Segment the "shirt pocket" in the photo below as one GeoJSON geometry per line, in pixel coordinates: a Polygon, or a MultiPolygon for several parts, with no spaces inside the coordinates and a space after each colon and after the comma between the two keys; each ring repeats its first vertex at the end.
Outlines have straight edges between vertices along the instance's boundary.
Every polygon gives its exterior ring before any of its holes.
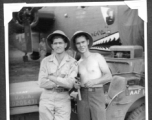
{"type": "Polygon", "coordinates": [[[49,74],[55,74],[57,70],[57,66],[55,64],[51,63],[49,63],[48,65],[47,63],[48,73],[49,74]]]}
{"type": "Polygon", "coordinates": [[[64,77],[68,76],[70,68],[70,66],[69,65],[65,65],[61,68],[60,72],[60,76],[64,78],[64,77]]]}

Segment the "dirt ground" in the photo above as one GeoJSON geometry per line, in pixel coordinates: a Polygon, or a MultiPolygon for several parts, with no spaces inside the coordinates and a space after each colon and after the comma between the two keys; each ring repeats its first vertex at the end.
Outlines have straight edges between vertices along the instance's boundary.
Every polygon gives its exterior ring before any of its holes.
{"type": "MultiPolygon", "coordinates": [[[[38,76],[40,64],[40,61],[38,60],[31,60],[29,56],[28,58],[29,60],[28,62],[24,62],[23,59],[23,57],[25,53],[17,49],[12,45],[10,43],[9,50],[9,83],[13,83],[25,81],[36,81],[38,80],[38,76]]],[[[73,56],[73,53],[70,51],[68,51],[68,54],[72,56],[73,56]]],[[[32,53],[28,53],[28,57],[30,54],[32,53]]]]}
{"type": "MultiPolygon", "coordinates": [[[[30,57],[28,57],[29,61],[27,62],[23,62],[23,58],[22,58],[24,55],[24,53],[12,47],[10,47],[9,54],[9,82],[12,83],[26,81],[36,81],[38,80],[38,76],[40,64],[39,60],[34,61],[30,59],[30,57]]],[[[28,55],[29,56],[30,52],[28,55]]]]}

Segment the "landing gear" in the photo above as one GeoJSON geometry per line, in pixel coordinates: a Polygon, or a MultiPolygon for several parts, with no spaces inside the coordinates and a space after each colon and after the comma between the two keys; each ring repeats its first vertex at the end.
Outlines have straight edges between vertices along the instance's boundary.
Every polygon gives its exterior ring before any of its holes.
{"type": "Polygon", "coordinates": [[[40,57],[39,52],[37,52],[33,51],[31,55],[30,53],[30,58],[33,60],[38,60],[40,57]]]}
{"type": "Polygon", "coordinates": [[[26,52],[24,56],[23,55],[23,60],[24,62],[28,62],[28,57],[26,52]]]}

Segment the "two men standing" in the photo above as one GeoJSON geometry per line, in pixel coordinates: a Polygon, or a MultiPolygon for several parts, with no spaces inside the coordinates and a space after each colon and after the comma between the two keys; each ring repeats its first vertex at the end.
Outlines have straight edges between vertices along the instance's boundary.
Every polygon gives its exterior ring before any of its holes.
{"type": "Polygon", "coordinates": [[[105,120],[105,100],[103,88],[103,84],[111,80],[112,76],[109,69],[104,57],[97,53],[92,53],[88,50],[92,45],[93,41],[92,37],[87,33],[82,31],[79,31],[75,33],[71,40],[71,47],[77,52],[81,53],[81,58],[78,62],[73,58],[69,56],[66,52],[70,45],[69,40],[66,36],[62,31],[56,31],[49,35],[47,39],[48,45],[54,50],[53,54],[47,57],[42,60],[39,75],[39,83],[40,87],[44,88],[40,100],[40,105],[39,110],[40,116],[40,120],[69,120],[71,111],[70,101],[70,97],[68,91],[74,86],[81,90],[82,100],[78,100],[77,109],[78,107],[78,116],[79,120],[105,120]],[[77,84],[75,78],[79,73],[80,79],[80,84],[77,84]]]}

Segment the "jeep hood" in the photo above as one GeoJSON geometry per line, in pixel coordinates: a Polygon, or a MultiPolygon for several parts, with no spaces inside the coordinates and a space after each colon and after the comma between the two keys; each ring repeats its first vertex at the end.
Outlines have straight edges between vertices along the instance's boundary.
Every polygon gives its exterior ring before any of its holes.
{"type": "Polygon", "coordinates": [[[41,93],[43,89],[38,86],[38,82],[36,81],[28,81],[28,82],[12,83],[10,85],[10,107],[16,107],[31,105],[37,105],[39,104],[39,100],[41,93]]]}

